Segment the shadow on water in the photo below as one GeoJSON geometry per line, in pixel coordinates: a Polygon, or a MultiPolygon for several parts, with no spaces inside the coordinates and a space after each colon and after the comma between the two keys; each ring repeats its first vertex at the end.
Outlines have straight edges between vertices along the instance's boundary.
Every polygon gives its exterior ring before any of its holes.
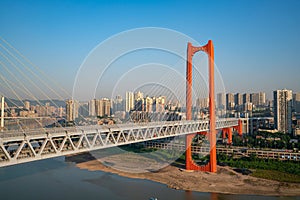
{"type": "Polygon", "coordinates": [[[4,181],[17,178],[31,175],[39,173],[45,173],[45,172],[65,167],[66,165],[64,158],[65,157],[58,157],[58,158],[42,160],[33,162],[26,163],[15,165],[0,168],[0,181],[4,181]]]}

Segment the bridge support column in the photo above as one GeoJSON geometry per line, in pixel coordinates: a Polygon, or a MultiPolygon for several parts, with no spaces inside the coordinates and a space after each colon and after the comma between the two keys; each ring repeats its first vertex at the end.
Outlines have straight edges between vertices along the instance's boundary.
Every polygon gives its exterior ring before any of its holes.
{"type": "Polygon", "coordinates": [[[232,128],[228,128],[228,142],[231,146],[232,142],[232,128]]]}
{"type": "Polygon", "coordinates": [[[237,131],[240,137],[241,135],[242,137],[243,131],[243,125],[242,120],[238,120],[238,126],[236,126],[232,127],[236,130],[237,130],[237,131]]]}
{"type": "Polygon", "coordinates": [[[226,138],[226,134],[227,136],[227,140],[228,138],[227,143],[227,144],[231,145],[232,143],[232,128],[223,128],[222,130],[223,134],[222,132],[223,139],[226,138]]]}
{"type": "Polygon", "coordinates": [[[224,139],[226,139],[226,133],[224,129],[222,129],[222,138],[224,143],[224,139]]]}

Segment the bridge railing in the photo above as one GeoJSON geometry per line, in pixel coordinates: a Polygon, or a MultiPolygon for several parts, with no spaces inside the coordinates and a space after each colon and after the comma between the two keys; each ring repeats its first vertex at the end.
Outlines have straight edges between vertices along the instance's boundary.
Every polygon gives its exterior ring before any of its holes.
{"type": "MultiPolygon", "coordinates": [[[[113,124],[115,125],[97,125],[83,126],[65,127],[43,128],[36,129],[14,130],[4,131],[0,132],[0,138],[14,137],[21,136],[33,135],[46,134],[51,134],[69,132],[73,132],[93,130],[107,131],[114,130],[124,129],[124,128],[128,129],[128,127],[132,127],[132,129],[148,128],[155,127],[162,125],[175,125],[198,124],[203,124],[208,125],[207,129],[209,129],[209,120],[191,120],[187,121],[183,120],[181,121],[161,121],[157,122],[139,123],[113,124]]],[[[218,129],[226,127],[230,127],[238,125],[238,119],[236,118],[227,118],[223,119],[218,119],[216,122],[216,129],[218,129]]]]}

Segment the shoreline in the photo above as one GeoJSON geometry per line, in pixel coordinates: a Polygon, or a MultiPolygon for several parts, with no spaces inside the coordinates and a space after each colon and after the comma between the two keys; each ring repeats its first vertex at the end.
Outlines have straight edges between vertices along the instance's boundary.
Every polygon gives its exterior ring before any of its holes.
{"type": "Polygon", "coordinates": [[[118,175],[124,177],[136,179],[143,179],[165,184],[167,187],[178,190],[227,194],[259,195],[266,196],[300,196],[300,184],[296,183],[288,183],[258,178],[247,175],[243,175],[234,171],[231,167],[225,166],[227,167],[218,166],[218,172],[214,173],[198,171],[188,171],[173,165],[168,165],[155,171],[148,168],[154,161],[129,152],[121,154],[104,156],[99,159],[97,159],[88,153],[78,154],[66,157],[66,162],[74,162],[78,168],[93,171],[102,171],[118,175]],[[131,173],[130,170],[135,169],[140,170],[136,167],[138,166],[143,169],[143,167],[147,167],[147,171],[142,171],[138,173],[131,173]],[[143,159],[144,166],[140,166],[139,160],[143,159]]]}

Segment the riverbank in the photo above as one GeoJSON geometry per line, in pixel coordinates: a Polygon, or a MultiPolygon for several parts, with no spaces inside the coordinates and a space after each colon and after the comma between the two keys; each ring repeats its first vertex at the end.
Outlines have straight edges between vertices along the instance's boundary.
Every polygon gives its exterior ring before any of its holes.
{"type": "Polygon", "coordinates": [[[96,159],[88,153],[75,155],[66,157],[67,161],[75,162],[77,167],[81,169],[86,169],[91,171],[95,171],[99,170],[120,175],[125,177],[150,180],[168,185],[168,187],[180,190],[186,190],[204,192],[209,192],[229,194],[249,194],[273,196],[300,196],[300,184],[296,183],[287,183],[257,178],[247,175],[243,175],[234,171],[231,167],[226,166],[224,167],[218,166],[218,173],[213,173],[197,171],[185,171],[181,166],[168,165],[156,171],[150,169],[152,169],[163,165],[152,159],[146,158],[140,155],[129,152],[124,153],[104,156],[98,159],[96,159]]]}

